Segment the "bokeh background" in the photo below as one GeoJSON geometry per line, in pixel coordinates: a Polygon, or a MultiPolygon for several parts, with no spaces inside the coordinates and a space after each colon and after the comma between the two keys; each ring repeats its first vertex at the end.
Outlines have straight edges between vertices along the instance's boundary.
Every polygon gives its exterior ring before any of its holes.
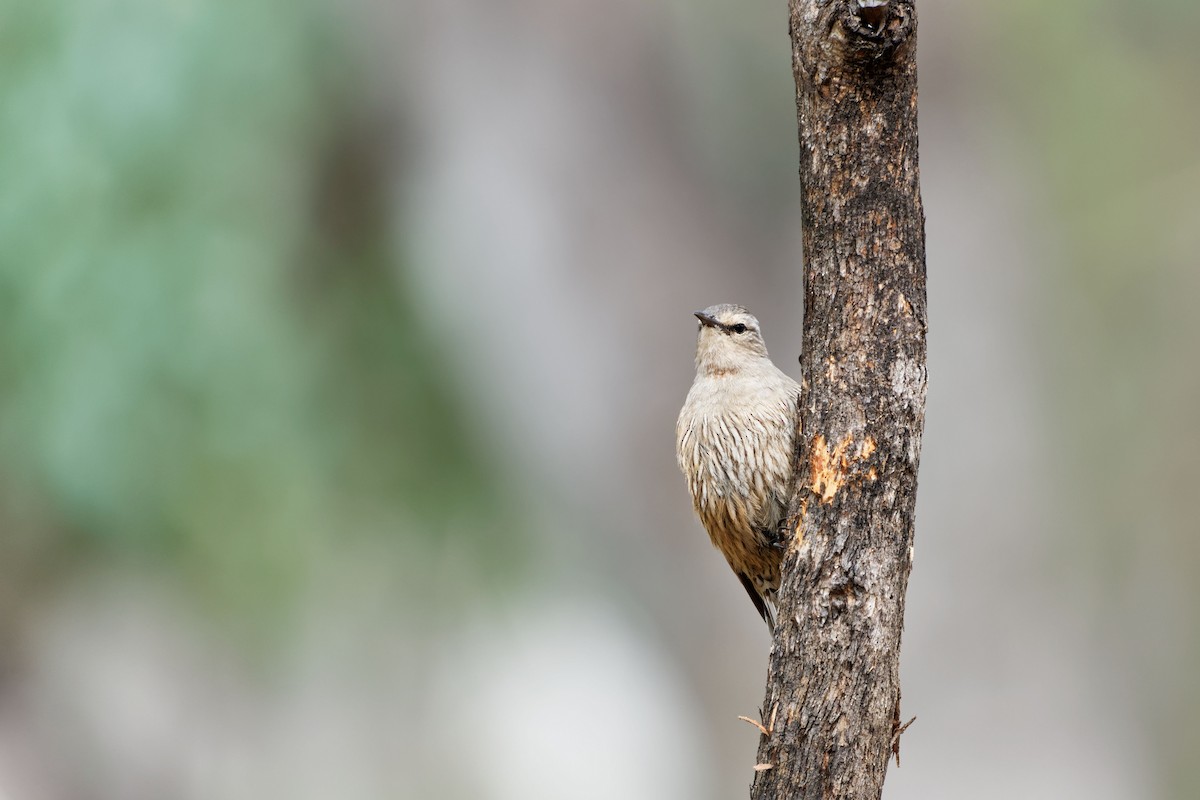
{"type": "MultiPolygon", "coordinates": [[[[739,301],[759,314],[775,359],[795,376],[801,321],[796,133],[784,4],[701,0],[242,0],[18,0],[0,9],[0,799],[131,800],[258,798],[728,798],[746,795],[758,733],[735,717],[758,713],[769,643],[765,630],[695,519],[673,459],[673,421],[693,374],[694,308],[739,301]]],[[[1200,796],[1200,526],[1196,521],[1200,395],[1200,56],[1194,0],[967,3],[920,1],[921,164],[928,225],[931,385],[903,659],[904,715],[918,715],[884,791],[888,798],[1192,798],[1200,796]]]]}

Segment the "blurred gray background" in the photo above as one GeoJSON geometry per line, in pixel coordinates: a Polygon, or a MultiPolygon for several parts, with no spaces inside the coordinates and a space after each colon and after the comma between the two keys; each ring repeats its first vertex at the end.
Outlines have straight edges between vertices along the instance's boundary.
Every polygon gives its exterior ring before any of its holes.
{"type": "MultiPolygon", "coordinates": [[[[17,2],[0,7],[0,790],[2,800],[132,800],[257,798],[729,798],[746,796],[758,733],[735,718],[758,713],[770,641],[748,601],[695,519],[673,455],[673,421],[693,375],[694,308],[739,301],[758,313],[775,361],[796,376],[801,302],[796,135],[785,4],[704,0],[344,0],[17,2]]],[[[888,798],[1193,798],[1199,796],[1200,528],[1194,518],[1200,402],[1200,153],[1200,6],[1191,0],[967,3],[920,1],[921,158],[928,231],[930,387],[903,661],[904,716],[917,715],[884,791],[888,798]]]]}

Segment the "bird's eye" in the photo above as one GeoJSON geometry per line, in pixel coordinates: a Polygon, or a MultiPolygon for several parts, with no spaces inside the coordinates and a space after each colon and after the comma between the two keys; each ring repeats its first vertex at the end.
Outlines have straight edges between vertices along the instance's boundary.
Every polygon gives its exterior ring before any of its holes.
{"type": "Polygon", "coordinates": [[[746,332],[747,328],[745,324],[739,323],[730,326],[729,330],[737,334],[741,334],[746,332]]]}

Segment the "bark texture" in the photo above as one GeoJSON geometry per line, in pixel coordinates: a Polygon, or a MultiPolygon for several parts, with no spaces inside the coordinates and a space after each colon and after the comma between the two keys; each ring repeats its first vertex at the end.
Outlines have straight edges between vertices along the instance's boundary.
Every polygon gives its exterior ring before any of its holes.
{"type": "Polygon", "coordinates": [[[912,0],[789,0],[789,10],[800,137],[805,263],[805,307],[796,487],[790,507],[791,544],[784,563],[776,637],[770,661],[762,721],[767,731],[761,739],[751,798],[879,798],[891,752],[898,752],[900,722],[899,653],[906,588],[912,560],[917,479],[926,392],[926,313],[924,219],[919,190],[917,138],[916,15],[912,0]]]}

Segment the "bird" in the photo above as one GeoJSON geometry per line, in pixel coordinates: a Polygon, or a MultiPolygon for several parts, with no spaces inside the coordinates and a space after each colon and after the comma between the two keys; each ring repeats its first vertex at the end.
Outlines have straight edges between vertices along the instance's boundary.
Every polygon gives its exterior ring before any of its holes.
{"type": "Polygon", "coordinates": [[[776,600],[785,545],[780,527],[785,517],[793,483],[793,464],[800,385],[770,361],[758,320],[741,305],[719,304],[693,313],[699,321],[696,354],[696,374],[678,418],[676,432],[678,464],[685,477],[695,511],[716,548],[722,552],[772,634],[775,626],[776,600]]]}

